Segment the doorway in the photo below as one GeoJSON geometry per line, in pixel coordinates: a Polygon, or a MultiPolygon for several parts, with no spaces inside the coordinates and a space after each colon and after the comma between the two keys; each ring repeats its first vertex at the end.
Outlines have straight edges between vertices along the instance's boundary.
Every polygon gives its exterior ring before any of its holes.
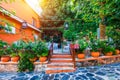
{"type": "Polygon", "coordinates": [[[62,43],[61,44],[57,43],[53,43],[53,54],[70,54],[69,45],[69,43],[66,44],[62,43]]]}

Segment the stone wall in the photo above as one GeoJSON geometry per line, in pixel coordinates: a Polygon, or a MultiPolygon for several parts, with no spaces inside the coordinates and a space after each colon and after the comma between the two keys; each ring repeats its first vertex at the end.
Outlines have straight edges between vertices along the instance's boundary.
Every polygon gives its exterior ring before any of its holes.
{"type": "MultiPolygon", "coordinates": [[[[17,72],[18,70],[18,63],[16,62],[0,62],[0,72],[17,72]]],[[[36,62],[34,63],[35,67],[34,71],[37,72],[45,71],[46,67],[46,64],[48,63],[44,63],[36,62]]]]}

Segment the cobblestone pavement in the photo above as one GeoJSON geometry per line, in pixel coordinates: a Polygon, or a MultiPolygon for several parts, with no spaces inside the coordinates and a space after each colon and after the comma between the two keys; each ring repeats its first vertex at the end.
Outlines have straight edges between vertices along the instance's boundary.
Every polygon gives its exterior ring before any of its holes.
{"type": "Polygon", "coordinates": [[[65,73],[49,74],[45,74],[45,72],[33,72],[17,73],[11,73],[13,72],[9,73],[11,72],[7,73],[7,72],[0,73],[0,80],[120,80],[120,63],[114,63],[112,64],[111,64],[99,66],[83,67],[79,68],[74,72],[69,73],[65,73]]]}

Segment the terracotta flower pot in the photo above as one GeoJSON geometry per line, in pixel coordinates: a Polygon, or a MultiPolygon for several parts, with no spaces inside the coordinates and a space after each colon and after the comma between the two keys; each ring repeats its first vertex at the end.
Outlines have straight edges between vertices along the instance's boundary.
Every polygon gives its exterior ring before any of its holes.
{"type": "Polygon", "coordinates": [[[84,53],[80,53],[79,55],[78,53],[78,58],[80,59],[84,59],[85,58],[85,54],[84,53]]]}
{"type": "Polygon", "coordinates": [[[47,57],[40,57],[39,60],[41,62],[45,62],[47,59],[47,57]]]}
{"type": "Polygon", "coordinates": [[[18,56],[13,56],[15,57],[11,57],[11,61],[14,62],[18,62],[20,59],[20,57],[18,56]]]}
{"type": "Polygon", "coordinates": [[[112,52],[109,52],[104,55],[106,56],[112,56],[112,52]]]}
{"type": "Polygon", "coordinates": [[[101,52],[91,52],[91,56],[94,57],[99,57],[100,53],[101,52]]]}
{"type": "Polygon", "coordinates": [[[10,56],[2,56],[1,59],[2,62],[6,62],[10,61],[10,56]]]}
{"type": "Polygon", "coordinates": [[[37,57],[36,57],[29,59],[31,62],[35,62],[37,59],[37,57]]]}
{"type": "Polygon", "coordinates": [[[117,49],[115,50],[117,55],[120,54],[120,51],[117,49]]]}

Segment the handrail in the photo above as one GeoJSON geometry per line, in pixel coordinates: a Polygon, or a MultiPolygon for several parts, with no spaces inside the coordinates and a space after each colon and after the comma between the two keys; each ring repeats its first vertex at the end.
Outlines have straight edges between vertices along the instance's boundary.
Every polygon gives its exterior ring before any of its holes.
{"type": "Polygon", "coordinates": [[[51,44],[48,54],[49,52],[48,57],[48,63],[50,63],[50,59],[53,53],[53,43],[51,44]]]}
{"type": "Polygon", "coordinates": [[[74,68],[76,68],[76,64],[75,57],[75,49],[74,48],[70,46],[70,54],[72,55],[73,65],[74,63],[74,68]]]}

